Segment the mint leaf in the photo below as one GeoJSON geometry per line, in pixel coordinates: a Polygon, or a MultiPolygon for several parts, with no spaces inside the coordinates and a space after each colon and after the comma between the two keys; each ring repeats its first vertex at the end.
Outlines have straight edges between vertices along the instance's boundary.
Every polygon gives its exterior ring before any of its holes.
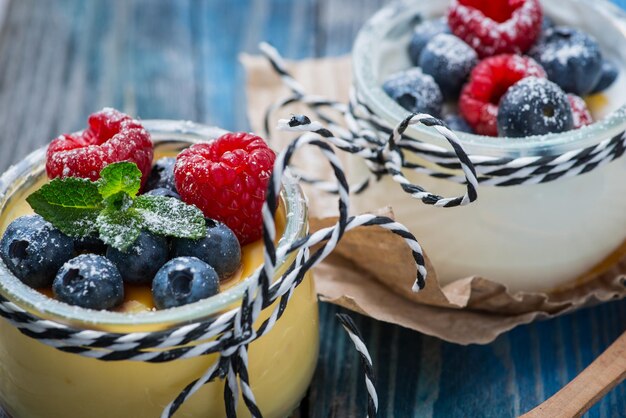
{"type": "Polygon", "coordinates": [[[34,211],[67,235],[77,237],[93,234],[97,230],[96,219],[103,206],[101,196],[96,185],[86,179],[70,177],[62,179],[55,179],[30,195],[26,199],[34,211]]]}
{"type": "Polygon", "coordinates": [[[107,209],[116,210],[126,210],[132,206],[133,202],[133,198],[124,192],[118,192],[104,199],[104,204],[107,209]]]}
{"type": "Polygon", "coordinates": [[[98,190],[104,200],[121,192],[133,197],[137,194],[140,188],[142,174],[135,163],[127,162],[119,162],[110,164],[103,168],[100,173],[100,178],[97,183],[98,190]]]}
{"type": "Polygon", "coordinates": [[[142,229],[142,222],[141,217],[137,211],[132,208],[124,211],[119,211],[108,208],[101,211],[97,218],[96,222],[98,229],[100,239],[105,243],[124,252],[133,244],[140,234],[142,229]]]}
{"type": "Polygon", "coordinates": [[[136,198],[132,207],[140,214],[144,228],[156,234],[184,238],[198,239],[204,237],[206,233],[205,219],[203,213],[197,208],[174,198],[159,196],[140,195],[136,198]]]}
{"type": "Polygon", "coordinates": [[[67,235],[79,237],[97,234],[104,243],[125,252],[136,240],[143,229],[159,235],[196,239],[204,237],[206,233],[205,218],[200,210],[179,200],[160,196],[136,196],[140,189],[142,173],[134,163],[121,162],[108,165],[100,173],[100,179],[95,182],[85,179],[72,177],[53,180],[28,197],[27,201],[35,211],[67,235]]]}

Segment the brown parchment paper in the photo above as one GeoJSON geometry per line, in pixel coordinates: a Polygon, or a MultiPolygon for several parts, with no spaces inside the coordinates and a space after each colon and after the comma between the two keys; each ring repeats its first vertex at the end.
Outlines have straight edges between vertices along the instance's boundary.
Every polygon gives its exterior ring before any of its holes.
{"type": "MultiPolygon", "coordinates": [[[[368,227],[354,230],[346,234],[335,251],[314,273],[315,284],[321,300],[339,305],[379,320],[400,325],[448,341],[463,344],[487,344],[499,335],[519,325],[551,317],[610,300],[626,297],[626,243],[592,271],[585,272],[568,287],[549,293],[509,293],[505,286],[480,277],[462,278],[442,287],[437,281],[436,268],[427,260],[428,276],[426,288],[417,294],[410,291],[417,272],[410,252],[402,239],[379,227],[368,227]]],[[[289,62],[289,70],[310,93],[346,102],[351,81],[350,57],[338,57],[289,62]]],[[[289,93],[264,58],[242,54],[241,59],[247,73],[247,94],[249,118],[254,132],[263,133],[263,117],[268,106],[289,93]]],[[[309,186],[304,186],[309,202],[312,231],[334,223],[337,207],[336,198],[309,186]]],[[[330,172],[326,161],[308,150],[294,159],[297,166],[319,176],[330,172]]],[[[279,149],[293,139],[293,134],[273,132],[272,147],[279,149]]],[[[293,106],[273,116],[272,124],[292,113],[308,113],[305,108],[293,106]]],[[[379,213],[393,217],[393,208],[380,208],[379,213]]],[[[339,154],[344,161],[346,156],[339,154]]]]}

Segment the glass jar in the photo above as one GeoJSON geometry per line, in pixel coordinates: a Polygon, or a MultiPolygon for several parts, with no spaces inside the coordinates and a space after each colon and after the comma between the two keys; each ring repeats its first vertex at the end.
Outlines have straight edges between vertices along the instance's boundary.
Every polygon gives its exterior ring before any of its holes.
{"type": "MultiPolygon", "coordinates": [[[[442,284],[466,277],[479,276],[505,284],[510,290],[548,291],[571,285],[608,266],[610,257],[623,252],[626,231],[626,158],[620,158],[587,173],[542,184],[504,187],[479,186],[477,201],[467,206],[443,209],[425,205],[409,197],[387,176],[354,200],[354,209],[360,212],[391,205],[398,220],[416,235],[430,259],[442,284]]],[[[613,86],[601,95],[596,95],[588,101],[597,122],[581,129],[564,133],[522,138],[497,138],[457,133],[468,155],[504,158],[552,156],[591,146],[626,131],[626,109],[622,93],[626,87],[626,50],[620,47],[626,40],[626,21],[624,12],[605,0],[569,0],[556,2],[543,1],[544,12],[558,23],[579,28],[597,37],[606,57],[618,64],[622,72],[613,86]]],[[[427,19],[444,15],[450,1],[395,2],[380,11],[366,23],[359,33],[353,49],[353,67],[355,88],[366,105],[390,126],[395,126],[409,114],[383,92],[381,86],[388,74],[411,67],[406,49],[417,15],[427,19]]],[[[465,186],[448,181],[406,171],[408,179],[442,196],[458,196],[464,194],[465,186]]],[[[408,137],[450,148],[432,129],[412,125],[406,132],[408,137]]],[[[355,180],[368,173],[362,161],[353,158],[349,169],[355,180]]],[[[407,153],[407,158],[425,162],[407,153]]]]}
{"type": "MultiPolygon", "coordinates": [[[[157,417],[185,386],[202,375],[217,358],[217,354],[156,364],[130,361],[107,362],[59,351],[24,335],[2,318],[0,324],[0,404],[12,417],[134,417],[157,417]]],[[[261,411],[269,418],[284,418],[296,408],[310,383],[317,360],[319,335],[317,301],[311,277],[307,277],[296,289],[282,317],[268,334],[249,344],[249,371],[251,386],[261,411]]],[[[129,313],[88,310],[60,303],[24,285],[0,263],[0,293],[6,298],[39,317],[70,325],[79,329],[113,332],[145,332],[172,328],[208,319],[238,305],[250,279],[245,279],[212,298],[181,307],[160,311],[129,313]]],[[[4,230],[11,219],[29,210],[23,196],[46,181],[44,162],[46,149],[39,149],[0,177],[0,231],[4,230]]],[[[194,142],[212,140],[225,131],[184,121],[142,121],[155,143],[155,157],[173,155],[194,142]]],[[[279,245],[289,245],[306,234],[308,225],[305,199],[295,179],[285,175],[281,197],[286,214],[285,229],[279,245]]],[[[218,380],[205,385],[180,408],[176,417],[224,417],[223,381],[218,380]]],[[[238,417],[250,416],[242,400],[238,404],[238,417]]],[[[271,307],[262,312],[256,326],[271,314],[271,307]]],[[[260,252],[252,262],[257,266],[264,262],[260,252]]],[[[288,256],[278,266],[287,266],[293,259],[288,256]]]]}

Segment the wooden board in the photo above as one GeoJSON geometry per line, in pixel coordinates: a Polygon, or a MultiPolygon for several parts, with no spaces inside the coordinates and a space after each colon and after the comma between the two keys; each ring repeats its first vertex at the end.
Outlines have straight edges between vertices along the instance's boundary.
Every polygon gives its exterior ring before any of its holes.
{"type": "MultiPolygon", "coordinates": [[[[258,41],[272,41],[289,59],[348,53],[359,26],[385,2],[378,0],[244,0],[219,1],[65,0],[54,1],[12,0],[0,33],[0,172],[61,132],[69,132],[83,128],[88,114],[105,106],[117,107],[145,118],[189,119],[219,125],[230,130],[247,130],[243,71],[236,59],[240,51],[255,52],[258,41]]],[[[570,381],[626,329],[626,302],[613,302],[558,319],[521,327],[503,336],[490,345],[461,347],[354,314],[370,349],[378,377],[381,417],[515,417],[535,407],[570,381]]],[[[365,416],[364,390],[357,356],[335,318],[338,307],[321,305],[322,343],[318,368],[308,397],[299,416],[316,418],[365,416]]],[[[590,410],[588,417],[626,417],[626,387],[622,384],[590,410]]]]}

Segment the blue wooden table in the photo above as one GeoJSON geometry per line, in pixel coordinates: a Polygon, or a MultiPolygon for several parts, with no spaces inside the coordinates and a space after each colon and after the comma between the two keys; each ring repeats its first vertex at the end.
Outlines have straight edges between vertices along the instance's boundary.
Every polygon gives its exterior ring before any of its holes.
{"type": "MultiPolygon", "coordinates": [[[[81,129],[90,113],[109,105],[146,118],[188,119],[218,125],[231,130],[247,130],[244,73],[237,61],[239,51],[255,52],[258,41],[269,40],[290,59],[348,53],[357,30],[366,19],[386,2],[379,0],[252,0],[222,1],[63,0],[57,1],[12,0],[0,13],[5,18],[0,34],[0,171],[60,133],[81,129]]],[[[626,300],[584,310],[562,318],[519,327],[486,346],[459,346],[353,314],[369,346],[377,372],[381,417],[512,417],[533,408],[573,378],[626,329],[626,300]]],[[[365,416],[364,390],[357,356],[334,317],[341,309],[324,303],[321,307],[322,343],[318,368],[307,399],[301,407],[300,416],[313,418],[365,416]]],[[[626,385],[621,385],[590,410],[589,417],[626,417],[626,385]]]]}

